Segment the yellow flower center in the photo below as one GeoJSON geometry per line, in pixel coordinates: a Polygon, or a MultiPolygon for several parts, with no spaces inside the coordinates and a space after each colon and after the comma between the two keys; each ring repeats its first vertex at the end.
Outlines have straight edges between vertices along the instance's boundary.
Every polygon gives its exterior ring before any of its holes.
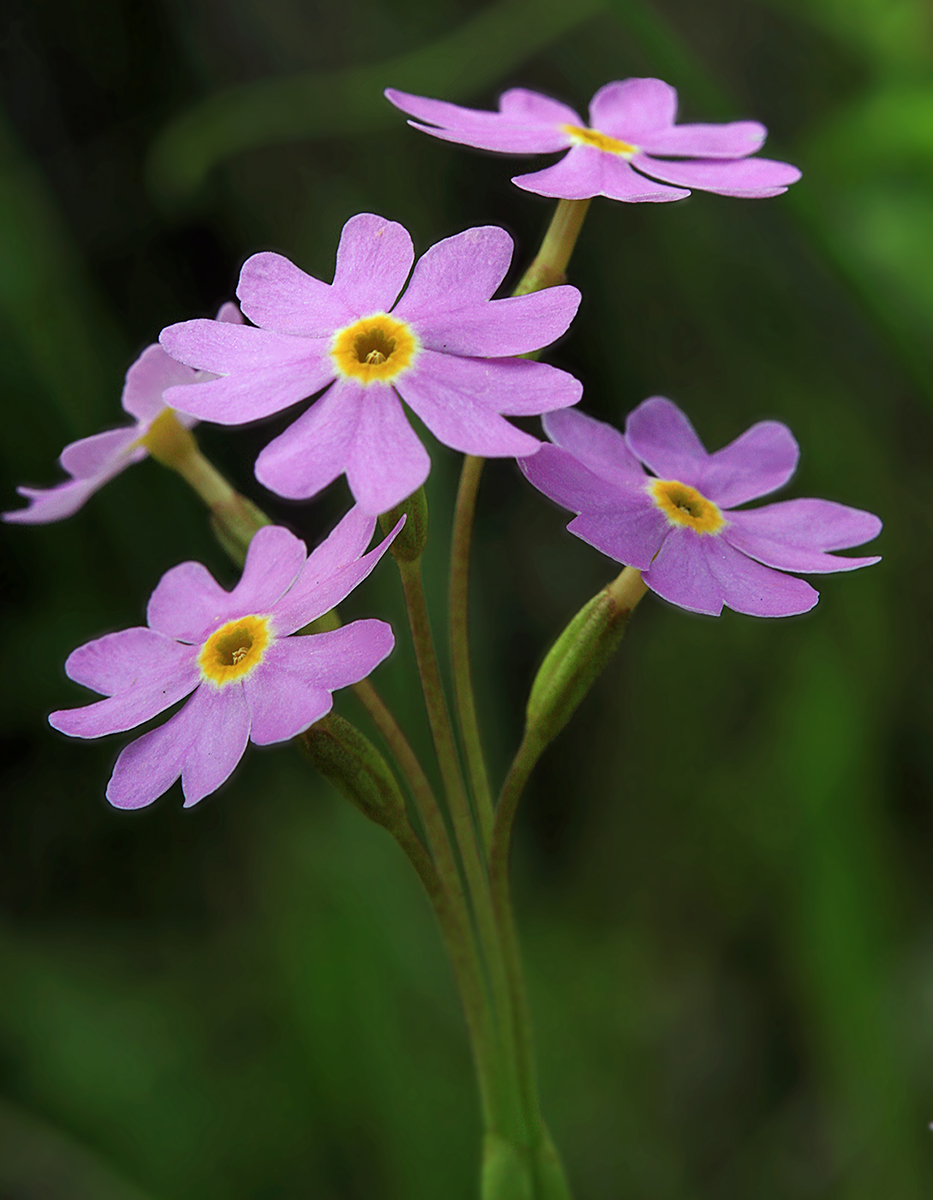
{"type": "Polygon", "coordinates": [[[646,489],[671,524],[688,527],[701,534],[716,534],[725,526],[726,521],[717,505],[710,501],[694,488],[675,480],[654,480],[646,489]]]}
{"type": "Polygon", "coordinates": [[[389,382],[410,366],[419,350],[419,341],[408,325],[382,312],[362,319],[336,333],[330,351],[337,370],[343,376],[356,379],[365,385],[374,382],[389,382]]]}
{"type": "Polygon", "coordinates": [[[218,686],[224,686],[241,679],[253,671],[261,662],[272,639],[269,627],[270,617],[250,615],[229,622],[217,629],[202,646],[198,659],[198,663],[203,680],[211,682],[218,686]]]}
{"type": "Polygon", "coordinates": [[[605,152],[630,157],[638,151],[637,147],[619,139],[614,138],[597,130],[567,124],[561,127],[567,133],[577,142],[605,152]]]}

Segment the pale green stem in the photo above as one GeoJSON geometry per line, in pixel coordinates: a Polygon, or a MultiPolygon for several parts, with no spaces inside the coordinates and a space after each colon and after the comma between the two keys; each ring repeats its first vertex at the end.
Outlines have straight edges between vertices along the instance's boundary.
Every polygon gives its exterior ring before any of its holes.
{"type": "Polygon", "coordinates": [[[487,850],[491,841],[494,816],[492,797],[479,729],[470,670],[468,617],[469,561],[477,493],[484,464],[484,458],[467,455],[464,460],[454,515],[451,554],[449,597],[450,643],[453,683],[459,727],[467,764],[483,850],[487,850]]]}

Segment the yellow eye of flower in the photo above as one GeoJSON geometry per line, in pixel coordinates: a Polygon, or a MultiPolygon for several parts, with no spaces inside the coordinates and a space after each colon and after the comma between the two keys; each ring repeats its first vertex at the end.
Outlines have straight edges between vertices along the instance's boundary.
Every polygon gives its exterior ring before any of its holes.
{"type": "Polygon", "coordinates": [[[408,325],[386,314],[378,314],[362,319],[336,333],[331,348],[331,355],[339,374],[355,379],[364,384],[375,382],[389,382],[410,366],[419,350],[418,338],[408,325]]]}
{"type": "Polygon", "coordinates": [[[563,131],[567,133],[577,142],[605,152],[630,157],[639,150],[636,146],[589,128],[573,126],[568,124],[563,126],[563,131]]]}
{"type": "Polygon", "coordinates": [[[243,678],[254,670],[262,660],[272,639],[269,627],[270,617],[251,615],[227,623],[215,631],[204,644],[197,660],[203,679],[221,687],[243,678]]]}
{"type": "Polygon", "coordinates": [[[671,524],[688,527],[701,534],[716,534],[725,526],[726,521],[717,505],[705,497],[696,489],[675,480],[655,480],[647,488],[655,503],[663,512],[671,524]]]}

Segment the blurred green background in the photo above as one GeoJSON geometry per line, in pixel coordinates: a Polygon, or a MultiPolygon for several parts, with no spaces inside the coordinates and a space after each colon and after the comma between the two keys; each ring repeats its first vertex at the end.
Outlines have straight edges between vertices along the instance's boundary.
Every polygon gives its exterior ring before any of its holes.
{"type": "MultiPolygon", "coordinates": [[[[594,204],[571,272],[585,299],[572,333],[549,357],[584,379],[586,411],[616,422],[649,393],[675,398],[714,448],[763,417],[787,420],[804,448],[792,495],[823,495],[883,514],[882,566],[821,581],[818,609],[799,620],[699,619],[647,598],[615,663],[535,775],[516,838],[516,888],[541,1060],[543,1103],[580,1200],[917,1199],[933,1194],[933,798],[931,406],[933,399],[933,20],[926,0],[498,0],[494,1],[106,0],[6,0],[1,50],[0,264],[3,508],[14,507],[14,483],[52,484],[63,443],[117,423],[125,367],[165,324],[216,310],[250,252],[272,247],[328,279],[341,224],[367,209],[406,223],[420,249],[471,224],[504,224],[527,262],[548,219],[549,205],[508,185],[520,164],[422,138],[380,96],[386,84],[490,107],[504,86],[526,84],[584,106],[606,80],[658,74],[679,88],[682,119],[761,118],[772,130],[766,152],[801,165],[804,181],[778,199],[753,203],[700,194],[673,206],[594,204]]],[[[397,848],[318,781],[289,747],[252,751],[223,792],[183,813],[178,790],[141,814],[110,811],[102,792],[121,738],[81,745],[51,733],[44,716],[87,695],[63,678],[65,654],[93,635],[140,622],[148,592],[168,566],[192,556],[234,580],[193,496],[152,462],[115,480],[67,524],[2,530],[3,724],[0,893],[0,1198],[21,1200],[465,1200],[475,1194],[478,1122],[464,1029],[429,910],[397,848]]],[[[550,638],[613,571],[506,462],[489,466],[481,495],[473,595],[478,688],[497,777],[516,741],[528,682],[550,638]]],[[[203,430],[203,445],[242,488],[312,542],[344,511],[343,483],[312,507],[276,503],[250,476],[268,429],[203,430]]],[[[429,586],[440,599],[457,456],[433,446],[429,586]]],[[[376,676],[422,746],[425,731],[404,648],[376,676]]],[[[388,562],[349,607],[403,625],[397,586],[388,562]]]]}

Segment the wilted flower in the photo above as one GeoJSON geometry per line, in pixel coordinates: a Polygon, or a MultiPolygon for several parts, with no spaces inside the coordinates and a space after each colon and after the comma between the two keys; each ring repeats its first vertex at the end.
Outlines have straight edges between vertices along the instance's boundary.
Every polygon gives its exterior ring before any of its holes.
{"type": "Polygon", "coordinates": [[[577,402],[583,389],[572,376],[551,366],[514,357],[541,348],[566,331],[580,301],[578,290],[564,285],[522,297],[490,300],[509,267],[514,243],[504,230],[494,227],[473,228],[436,244],[419,259],[402,298],[395,303],[413,266],[412,239],[401,225],[371,214],[357,214],[343,227],[332,286],[308,275],[277,253],[259,253],[244,264],[237,292],[244,314],[259,327],[226,328],[200,319],[164,329],[160,342],[174,358],[224,377],[191,389],[170,389],[168,401],[203,419],[234,425],[270,415],[326,388],[325,394],[262,452],[256,462],[256,478],[279,495],[299,499],[310,498],[344,472],[356,501],[368,512],[380,514],[402,501],[423,483],[431,468],[428,455],[401,408],[400,396],[441,442],[466,453],[492,457],[533,454],[540,442],[506,422],[504,416],[537,414],[577,402]]]}
{"type": "Polygon", "coordinates": [[[89,738],[127,730],[144,723],[190,695],[190,700],[169,720],[128,745],[119,756],[106,792],[111,803],[120,808],[139,808],[152,802],[181,777],[187,807],[214,791],[231,775],[250,741],[262,746],[292,738],[329,712],[333,691],[363,679],[389,654],[395,641],[389,624],[378,620],[359,620],[330,632],[299,636],[294,633],[335,606],[372,571],[402,524],[370,553],[364,554],[376,522],[355,508],[309,557],[304,543],[280,526],[261,527],[250,544],[242,577],[231,593],[221,588],[199,562],[185,562],[165,573],[149,600],[146,627],[131,628],[96,639],[73,651],[65,665],[69,677],[107,697],[88,706],[51,713],[50,724],[68,735],[89,738]]]}
{"type": "Polygon", "coordinates": [[[781,572],[822,573],[851,570],[878,562],[878,557],[841,557],[828,552],[857,546],[876,537],[883,523],[871,513],[821,499],[788,500],[745,511],[734,507],[783,487],[795,470],[800,452],[787,426],[775,421],[760,422],[723,449],[709,455],[684,414],[669,400],[656,396],[643,402],[627,419],[625,437],[614,428],[574,410],[546,417],[545,427],[553,443],[519,464],[530,481],[549,497],[578,514],[567,529],[615,560],[642,571],[645,584],[664,598],[691,611],[719,615],[724,605],[738,612],[761,616],[785,616],[805,612],[816,604],[819,594],[807,582],[781,572]],[[642,462],[656,475],[645,474],[642,462]]]}
{"type": "Polygon", "coordinates": [[[800,170],[786,163],[749,157],[761,148],[767,129],[755,120],[719,124],[675,124],[677,92],[658,78],[632,78],[604,85],[591,100],[588,125],[572,108],[539,93],[516,87],[502,94],[499,112],[481,111],[388,89],[384,94],[398,109],[419,119],[409,124],[438,138],[482,149],[517,154],[544,153],[569,149],[567,156],[544,170],[512,178],[520,188],[548,197],[580,200],[600,195],[627,202],[680,200],[692,188],[729,196],[761,198],[780,194],[800,178],[800,170]]]}

